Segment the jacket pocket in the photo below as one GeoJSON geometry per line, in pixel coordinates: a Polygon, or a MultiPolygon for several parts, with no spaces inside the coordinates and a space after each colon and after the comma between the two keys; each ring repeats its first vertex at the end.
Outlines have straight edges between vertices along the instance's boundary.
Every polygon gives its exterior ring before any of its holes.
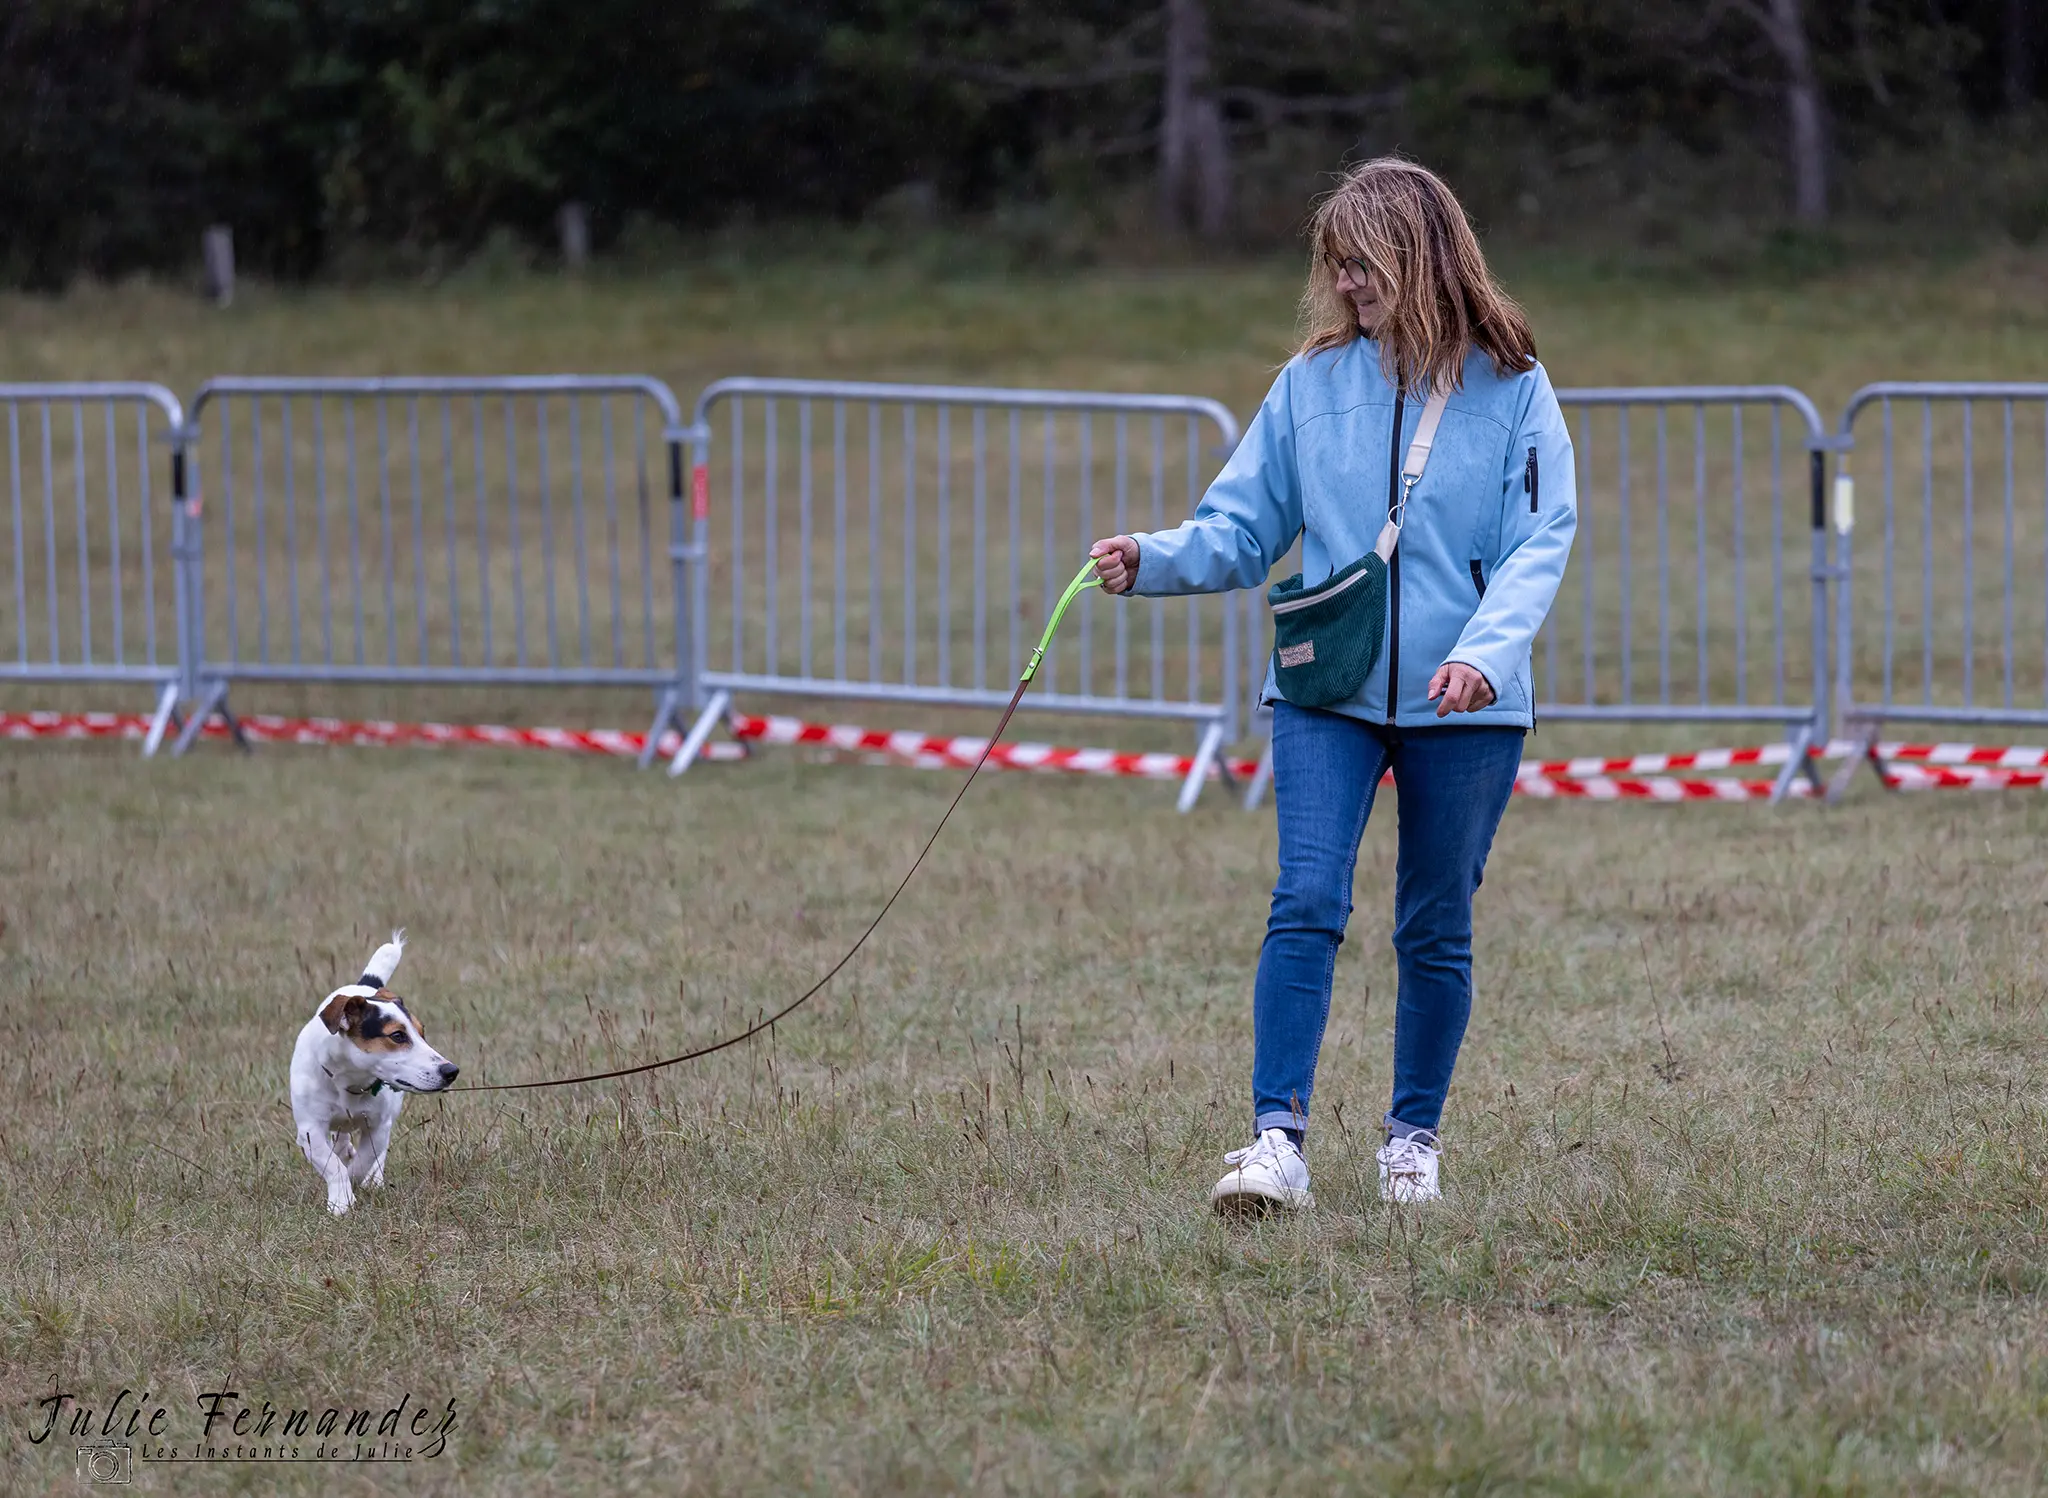
{"type": "Polygon", "coordinates": [[[1483,600],[1486,590],[1486,584],[1481,561],[1475,558],[1469,561],[1470,575],[1478,597],[1483,600]]]}
{"type": "Polygon", "coordinates": [[[1540,481],[1537,448],[1532,444],[1527,450],[1524,477],[1525,491],[1529,497],[1529,511],[1532,515],[1539,512],[1540,481]]]}

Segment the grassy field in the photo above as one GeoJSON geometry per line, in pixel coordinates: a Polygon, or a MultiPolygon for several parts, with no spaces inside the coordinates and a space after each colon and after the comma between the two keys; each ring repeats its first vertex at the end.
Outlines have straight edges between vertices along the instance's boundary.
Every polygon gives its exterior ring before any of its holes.
{"type": "MultiPolygon", "coordinates": [[[[978,785],[917,885],[842,982],[765,1044],[629,1085],[408,1103],[387,1190],[336,1221],[291,1141],[284,1075],[297,1026],[396,923],[413,939],[397,985],[468,1078],[515,1081],[713,1037],[807,985],[866,924],[958,779],[766,756],[670,782],[607,763],[477,752],[270,750],[142,765],[116,746],[7,745],[0,758],[0,1029],[8,1090],[0,1109],[0,1394],[12,1412],[7,1489],[75,1492],[73,1437],[31,1441],[53,1389],[102,1411],[123,1387],[149,1391],[188,1451],[209,1389],[284,1406],[457,1406],[447,1452],[406,1466],[138,1465],[137,1486],[160,1491],[1155,1491],[2033,1493],[2048,1462],[2043,976],[2048,804],[2032,796],[1855,796],[1841,809],[1514,804],[1479,899],[1476,1016],[1446,1119],[1448,1200],[1427,1212],[1381,1206],[1370,1159],[1390,1077],[1392,825],[1369,831],[1316,1100],[1316,1213],[1240,1231],[1214,1222],[1202,1199],[1246,1127],[1249,983],[1274,865],[1272,824],[1212,799],[1177,819],[1162,785],[997,775],[978,785]]],[[[919,375],[1193,391],[1248,410],[1286,345],[1289,269],[926,280],[903,269],[705,265],[658,278],[252,294],[225,316],[148,285],[0,302],[0,378],[155,376],[186,393],[207,373],[646,369],[684,392],[729,372],[919,375]]],[[[1868,378],[2040,375],[2048,261],[1852,271],[1797,287],[1609,278],[1566,265],[1516,270],[1560,383],[1785,379],[1832,408],[1868,378]]],[[[640,725],[641,694],[271,690],[242,705],[640,725]]],[[[1538,751],[1701,742],[1694,734],[1543,729],[1538,751]]],[[[107,693],[6,692],[0,704],[138,705],[107,693]]]]}
{"type": "Polygon", "coordinates": [[[1449,1200],[1426,1213],[1377,1203],[1370,1152],[1388,1084],[1392,828],[1369,833],[1318,1098],[1316,1214],[1243,1231],[1212,1221],[1202,1197],[1244,1129],[1248,981],[1274,858],[1271,824],[1220,805],[1176,819],[1158,786],[998,777],[977,789],[923,878],[844,983],[765,1045],[634,1085],[409,1103],[387,1191],[337,1222],[291,1143],[283,1075],[296,1025],[397,920],[414,938],[400,982],[440,1047],[479,1078],[517,1080],[704,1039],[807,984],[862,924],[955,784],[953,776],[791,762],[705,767],[679,787],[603,764],[387,751],[278,751],[139,768],[121,751],[11,748],[4,771],[5,1217],[0,1323],[17,1490],[71,1491],[72,1442],[28,1443],[29,1404],[60,1386],[102,1406],[123,1386],[154,1391],[190,1440],[197,1394],[224,1386],[279,1405],[459,1401],[449,1453],[408,1468],[144,1468],[143,1485],[271,1491],[1242,1490],[1254,1484],[1399,1492],[2032,1492],[2048,1456],[2042,1291],[2044,813],[2034,797],[1864,798],[1842,811],[1515,805],[1480,900],[1477,1016],[1447,1117],[1449,1200]]]}
{"type": "MultiPolygon", "coordinates": [[[[1288,261],[1219,269],[1103,270],[1011,275],[979,273],[965,244],[950,275],[904,264],[847,263],[791,245],[780,256],[707,260],[665,274],[570,281],[549,277],[457,280],[440,285],[301,290],[250,288],[224,313],[181,288],[144,284],[82,288],[56,299],[0,295],[0,379],[156,378],[184,394],[215,373],[498,373],[568,369],[653,373],[687,397],[711,379],[737,373],[885,378],[938,377],[1112,389],[1163,389],[1215,396],[1241,412],[1253,407],[1291,343],[1300,266],[1288,261]]],[[[2048,324],[2048,255],[2010,250],[1946,264],[1870,265],[1784,284],[1752,279],[1668,278],[1563,261],[1505,262],[1507,282],[1530,308],[1546,364],[1559,385],[1782,380],[1808,390],[1831,418],[1854,387],[1877,378],[2037,378],[2048,324]]]]}

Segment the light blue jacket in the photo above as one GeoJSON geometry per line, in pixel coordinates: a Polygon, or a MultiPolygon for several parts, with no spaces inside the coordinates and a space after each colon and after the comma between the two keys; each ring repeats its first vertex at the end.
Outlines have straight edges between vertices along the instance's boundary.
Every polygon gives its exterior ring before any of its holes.
{"type": "MultiPolygon", "coordinates": [[[[1543,367],[1502,378],[1476,349],[1466,360],[1462,389],[1451,395],[1423,477],[1413,492],[1391,569],[1387,642],[1363,690],[1334,711],[1379,723],[1422,727],[1440,722],[1426,692],[1433,673],[1448,661],[1479,670],[1494,690],[1494,704],[1442,722],[1533,726],[1530,648],[1560,584],[1577,521],[1573,451],[1561,410],[1543,367]],[[1390,672],[1398,672],[1394,713],[1388,710],[1390,672]]],[[[1378,345],[1360,338],[1341,348],[1290,360],[1192,518],[1174,530],[1140,534],[1135,593],[1154,597],[1260,586],[1299,536],[1303,581],[1311,587],[1371,550],[1388,515],[1389,491],[1421,416],[1423,400],[1403,399],[1396,433],[1397,392],[1380,371],[1378,345]]],[[[1278,697],[1269,662],[1261,699],[1278,697]]]]}

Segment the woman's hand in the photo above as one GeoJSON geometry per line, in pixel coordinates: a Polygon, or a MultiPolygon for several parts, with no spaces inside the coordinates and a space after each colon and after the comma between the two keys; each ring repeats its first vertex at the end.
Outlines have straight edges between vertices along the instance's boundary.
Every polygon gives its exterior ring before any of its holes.
{"type": "Polygon", "coordinates": [[[1454,712],[1476,712],[1494,703],[1495,694],[1482,673],[1460,662],[1448,662],[1438,668],[1430,682],[1427,694],[1428,700],[1438,701],[1437,715],[1440,719],[1454,712]]]}
{"type": "Polygon", "coordinates": [[[1096,573],[1102,588],[1112,594],[1123,594],[1134,588],[1139,561],[1139,550],[1136,541],[1127,534],[1098,540],[1090,547],[1088,555],[1095,560],[1096,573]]]}

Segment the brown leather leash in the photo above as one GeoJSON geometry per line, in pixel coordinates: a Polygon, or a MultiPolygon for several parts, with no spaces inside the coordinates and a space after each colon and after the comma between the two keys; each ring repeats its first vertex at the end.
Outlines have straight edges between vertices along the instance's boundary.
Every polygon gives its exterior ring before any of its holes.
{"type": "Polygon", "coordinates": [[[704,1058],[741,1044],[772,1028],[824,990],[863,948],[912,881],[1010,723],[1071,600],[1093,582],[1093,562],[1085,564],[1056,607],[1040,641],[1034,649],[997,726],[958,791],[898,885],[854,943],[817,982],[779,1011],[717,1042],[670,1057],[637,1065],[570,1077],[506,1084],[470,1084],[446,1089],[450,1092],[476,1092],[560,1087],[633,1076],[704,1058]]]}

